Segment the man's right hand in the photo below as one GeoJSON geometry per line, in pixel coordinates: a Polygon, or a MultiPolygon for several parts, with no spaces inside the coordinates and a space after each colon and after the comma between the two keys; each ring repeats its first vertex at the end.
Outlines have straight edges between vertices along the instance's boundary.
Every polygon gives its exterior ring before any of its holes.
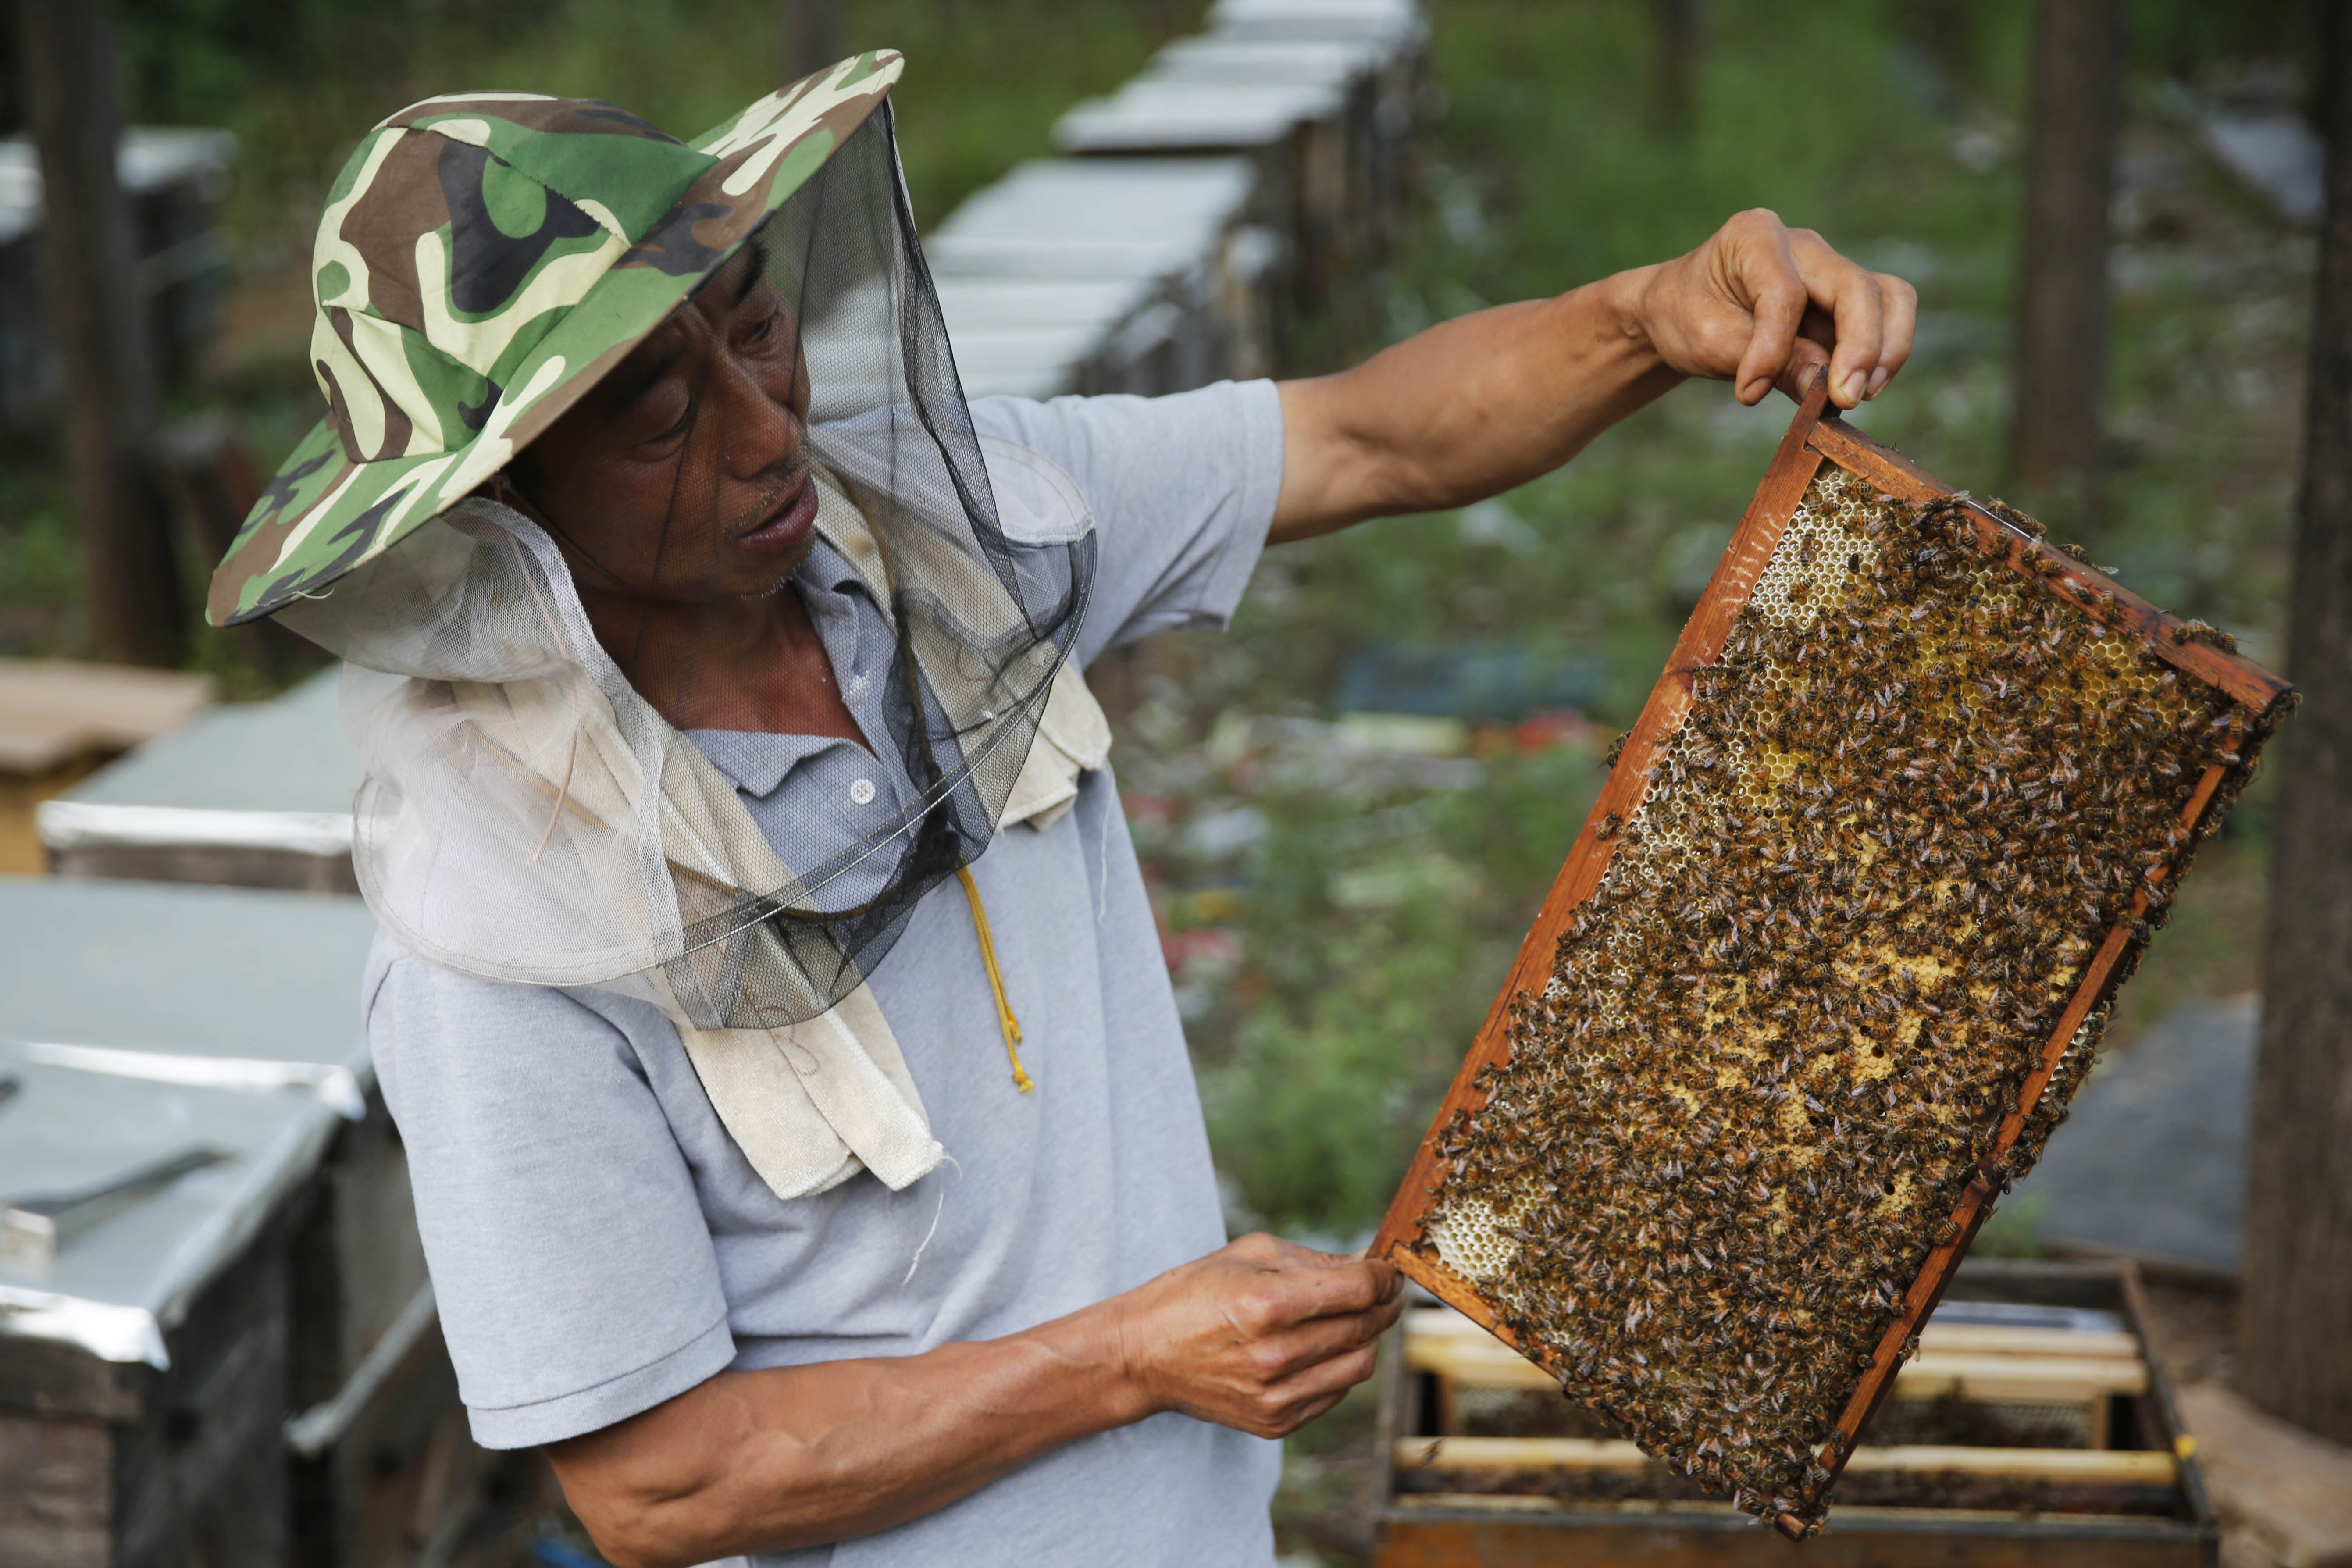
{"type": "Polygon", "coordinates": [[[1402,1278],[1389,1262],[1323,1254],[1264,1234],[1255,1233],[1104,1304],[1114,1319],[1124,1374],[1151,1412],[1171,1410],[1266,1437],[1284,1437],[1329,1408],[1375,1368],[1378,1336],[1396,1321],[1402,1305],[1402,1278]]]}

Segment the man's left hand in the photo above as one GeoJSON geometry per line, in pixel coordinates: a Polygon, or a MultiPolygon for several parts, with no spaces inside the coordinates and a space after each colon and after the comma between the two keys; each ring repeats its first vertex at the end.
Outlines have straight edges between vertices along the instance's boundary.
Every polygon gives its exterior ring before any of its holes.
{"type": "Polygon", "coordinates": [[[1812,229],[1790,229],[1771,212],[1759,208],[1736,215],[1698,248],[1675,260],[1644,269],[1634,295],[1634,316],[1662,362],[1681,374],[1733,382],[1739,401],[1754,405],[1776,385],[1797,397],[1817,366],[1829,365],[1831,398],[1848,409],[1880,392],[1910,355],[1918,300],[1913,286],[1889,274],[1873,272],[1837,253],[1812,229]]]}
{"type": "Polygon", "coordinates": [[[1843,258],[1811,229],[1789,229],[1775,214],[1758,208],[1734,216],[1698,248],[1676,259],[1615,274],[1552,299],[1499,306],[1443,322],[1342,374],[1282,384],[1286,463],[1270,541],[1304,539],[1373,517],[1460,507],[1526,482],[1565,463],[1596,436],[1689,376],[1733,382],[1739,401],[1754,405],[1776,384],[1798,397],[1818,366],[1829,366],[1831,398],[1847,409],[1883,389],[1911,353],[1917,296],[1909,284],[1843,258]]]}

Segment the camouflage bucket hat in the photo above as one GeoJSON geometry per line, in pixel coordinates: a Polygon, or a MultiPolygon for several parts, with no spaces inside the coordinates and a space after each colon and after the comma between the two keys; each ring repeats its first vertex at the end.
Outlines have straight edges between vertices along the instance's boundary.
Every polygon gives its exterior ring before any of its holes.
{"type": "Polygon", "coordinates": [[[313,366],[331,410],[275,475],[213,576],[207,617],[220,626],[252,621],[331,584],[460,500],[578,401],[780,207],[882,102],[903,66],[895,51],[859,55],[764,98],[695,140],[683,143],[603,101],[482,91],[430,99],[394,114],[363,138],[333,184],[315,240],[313,366]]]}

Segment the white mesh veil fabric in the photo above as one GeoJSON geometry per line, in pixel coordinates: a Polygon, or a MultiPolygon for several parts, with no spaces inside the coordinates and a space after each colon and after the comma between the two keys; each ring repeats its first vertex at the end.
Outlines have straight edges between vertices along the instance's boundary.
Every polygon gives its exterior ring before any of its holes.
{"type": "MultiPolygon", "coordinates": [[[[1095,561],[1090,519],[1065,481],[992,485],[912,231],[886,110],[869,119],[764,226],[756,241],[767,276],[796,318],[810,396],[803,427],[818,491],[816,527],[884,606],[893,637],[887,730],[866,740],[900,763],[913,786],[907,808],[876,830],[811,817],[765,837],[719,773],[662,714],[677,710],[599,642],[558,542],[521,512],[477,496],[282,618],[347,660],[346,714],[370,773],[356,807],[355,861],[371,907],[402,942],[440,963],[490,978],[545,984],[603,984],[648,997],[692,1030],[779,1030],[824,1016],[856,992],[925,892],[982,853],[998,826],[1084,612],[1095,561]]],[[[673,510],[664,543],[716,522],[673,510]]],[[[727,727],[725,692],[701,691],[698,710],[727,727]]]]}

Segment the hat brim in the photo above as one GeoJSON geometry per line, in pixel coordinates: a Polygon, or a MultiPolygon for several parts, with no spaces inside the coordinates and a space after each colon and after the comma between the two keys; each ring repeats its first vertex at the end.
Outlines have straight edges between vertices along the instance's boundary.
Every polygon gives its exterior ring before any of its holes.
{"type": "Polygon", "coordinates": [[[444,452],[358,462],[348,457],[331,421],[322,421],[296,447],[265,489],[212,578],[206,617],[219,626],[257,620],[300,596],[314,595],[391,547],[472,491],[572,407],[737,251],[882,103],[904,65],[895,50],[861,54],[769,95],[688,144],[719,157],[656,223],[626,249],[517,366],[503,395],[468,441],[444,452]]]}

